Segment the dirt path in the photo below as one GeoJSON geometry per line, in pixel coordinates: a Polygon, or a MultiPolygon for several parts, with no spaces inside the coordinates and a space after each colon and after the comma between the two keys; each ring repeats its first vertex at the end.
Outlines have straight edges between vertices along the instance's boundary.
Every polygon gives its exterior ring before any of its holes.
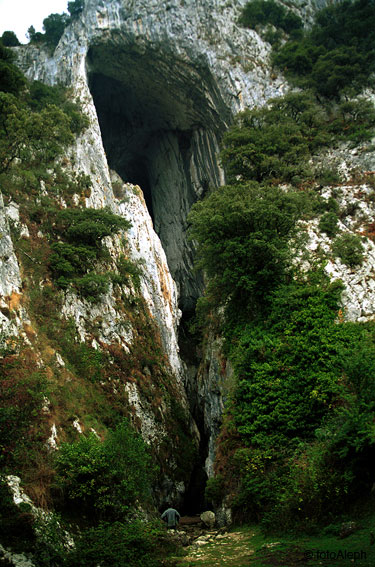
{"type": "MultiPolygon", "coordinates": [[[[186,556],[178,560],[177,567],[192,567],[202,565],[209,567],[219,567],[226,565],[233,567],[244,567],[249,565],[249,558],[254,552],[251,542],[253,534],[247,530],[232,531],[223,533],[222,530],[212,530],[212,531],[201,529],[200,533],[196,533],[196,537],[190,537],[191,543],[186,549],[186,556]]],[[[189,532],[190,526],[182,525],[179,529],[189,532]]]]}

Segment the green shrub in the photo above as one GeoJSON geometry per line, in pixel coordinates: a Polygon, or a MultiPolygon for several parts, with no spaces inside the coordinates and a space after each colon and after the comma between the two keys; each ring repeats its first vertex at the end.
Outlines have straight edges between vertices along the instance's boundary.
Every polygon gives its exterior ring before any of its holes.
{"type": "Polygon", "coordinates": [[[99,557],[101,567],[145,567],[157,567],[162,564],[160,556],[160,545],[161,531],[154,528],[148,524],[137,520],[127,524],[119,522],[111,523],[102,523],[97,527],[84,531],[76,541],[76,548],[69,555],[67,567],[92,567],[97,564],[99,557]]]}
{"type": "MultiPolygon", "coordinates": [[[[332,108],[323,106],[316,101],[309,92],[301,93],[292,92],[283,97],[269,101],[269,108],[248,110],[238,115],[234,125],[224,134],[221,158],[227,174],[228,182],[255,180],[259,182],[294,182],[296,178],[300,183],[313,178],[314,174],[307,161],[319,150],[340,140],[359,141],[372,138],[375,124],[375,107],[370,101],[347,101],[332,108]]],[[[337,183],[339,179],[337,172],[331,170],[316,172],[316,177],[323,183],[337,183]]]]}
{"type": "Polygon", "coordinates": [[[325,126],[327,120],[324,110],[313,99],[309,94],[291,93],[282,98],[271,100],[268,108],[248,110],[238,116],[235,124],[224,136],[223,142],[224,148],[220,154],[230,182],[235,179],[265,181],[289,181],[296,176],[304,178],[309,175],[306,163],[313,151],[327,144],[332,138],[325,126]]]}
{"type": "Polygon", "coordinates": [[[65,13],[61,14],[53,13],[43,20],[43,28],[44,30],[43,41],[46,45],[52,49],[56,47],[59,41],[62,36],[64,31],[70,20],[69,16],[65,13]]]}
{"type": "Polygon", "coordinates": [[[360,237],[356,235],[350,234],[344,234],[338,237],[334,240],[332,248],[335,255],[340,258],[342,262],[352,268],[361,264],[362,264],[364,256],[363,257],[364,248],[360,237]]]}
{"type": "Polygon", "coordinates": [[[89,246],[81,245],[76,246],[60,241],[61,242],[56,242],[51,245],[52,253],[50,257],[50,267],[56,279],[62,277],[69,279],[80,274],[82,274],[92,266],[97,257],[96,249],[89,246]]]}
{"type": "Polygon", "coordinates": [[[305,32],[304,36],[297,41],[289,41],[273,52],[273,62],[297,85],[314,89],[320,96],[339,99],[341,93],[349,94],[358,93],[365,87],[373,84],[372,74],[375,68],[375,52],[373,48],[374,40],[375,8],[372,1],[358,0],[354,2],[346,0],[326,7],[317,14],[315,23],[310,31],[305,32]]]}
{"type": "Polygon", "coordinates": [[[73,0],[75,1],[68,2],[68,10],[72,18],[74,18],[78,16],[82,11],[84,6],[84,0],[73,0]]]}
{"type": "Polygon", "coordinates": [[[19,46],[21,45],[16,35],[13,31],[4,31],[0,39],[0,42],[3,46],[8,47],[12,47],[19,46]]]}
{"type": "Polygon", "coordinates": [[[247,3],[243,9],[239,21],[240,24],[246,27],[253,28],[260,24],[261,25],[271,24],[277,28],[281,29],[288,33],[301,29],[303,26],[302,20],[292,12],[286,9],[272,0],[254,0],[247,3]]]}
{"type": "Polygon", "coordinates": [[[26,84],[26,79],[18,68],[13,64],[14,60],[14,55],[12,51],[4,46],[0,42],[0,92],[10,93],[14,95],[18,95],[26,84]]]}
{"type": "Polygon", "coordinates": [[[264,527],[275,529],[281,520],[283,526],[305,528],[312,522],[326,522],[343,512],[349,504],[371,489],[373,469],[369,472],[365,464],[373,453],[371,417],[375,402],[373,380],[375,360],[374,327],[350,323],[336,324],[341,286],[328,283],[327,278],[317,271],[309,275],[310,282],[296,281],[275,291],[267,320],[239,327],[227,337],[230,341],[230,358],[234,366],[237,383],[229,411],[232,431],[235,441],[230,470],[220,468],[226,489],[236,483],[235,498],[232,505],[239,520],[262,520],[264,527]]]}
{"type": "Polygon", "coordinates": [[[95,518],[121,520],[128,514],[137,501],[146,501],[149,495],[151,477],[153,469],[148,451],[141,437],[133,431],[126,422],[122,422],[115,430],[109,432],[106,438],[102,443],[93,433],[86,437],[81,437],[76,443],[68,444],[62,444],[59,451],[56,455],[57,484],[63,492],[65,505],[88,512],[95,518]]]}
{"type": "Polygon", "coordinates": [[[298,195],[288,194],[276,187],[268,188],[249,183],[248,185],[222,187],[212,193],[204,200],[194,205],[189,217],[192,224],[192,234],[199,245],[198,251],[200,262],[210,279],[208,292],[217,304],[226,305],[226,312],[235,316],[240,316],[250,312],[266,302],[269,292],[284,279],[288,265],[289,253],[289,241],[293,234],[300,204],[298,195]]]}
{"type": "Polygon", "coordinates": [[[130,276],[139,285],[139,272],[133,263],[121,257],[118,263],[119,274],[99,274],[92,271],[96,261],[105,257],[105,248],[102,242],[103,238],[129,228],[130,222],[106,209],[74,208],[60,211],[52,210],[46,220],[49,224],[51,233],[60,240],[51,244],[52,253],[49,259],[49,264],[57,286],[65,290],[71,283],[82,296],[92,302],[98,301],[101,295],[107,292],[110,279],[115,283],[125,283],[126,277],[130,276]],[[54,222],[50,223],[53,217],[54,222]]]}
{"type": "Polygon", "coordinates": [[[205,492],[205,497],[206,501],[211,504],[215,507],[219,505],[225,495],[224,479],[221,474],[216,476],[209,478],[206,485],[205,492]]]}
{"type": "Polygon", "coordinates": [[[129,285],[131,281],[136,289],[139,290],[140,284],[140,278],[142,274],[142,270],[138,264],[122,255],[121,254],[116,266],[119,273],[113,273],[111,277],[113,283],[121,285],[129,285]]]}
{"type": "Polygon", "coordinates": [[[279,446],[299,437],[310,438],[329,405],[338,393],[338,377],[341,371],[341,344],[344,339],[339,337],[341,330],[335,323],[339,298],[342,287],[335,284],[331,286],[326,283],[326,289],[314,283],[295,282],[277,289],[272,296],[271,311],[265,325],[261,323],[240,327],[231,358],[235,366],[238,383],[235,396],[233,415],[238,430],[253,446],[279,446]]]}
{"type": "Polygon", "coordinates": [[[332,237],[336,235],[339,230],[338,223],[338,218],[336,214],[332,212],[327,212],[320,217],[319,226],[319,230],[327,234],[327,236],[332,237]]]}
{"type": "Polygon", "coordinates": [[[73,244],[80,244],[99,248],[104,237],[118,233],[121,229],[126,230],[131,226],[131,223],[122,217],[116,215],[106,208],[102,209],[82,208],[75,208],[73,209],[66,209],[59,211],[56,217],[56,224],[55,231],[65,239],[73,244]]]}
{"type": "Polygon", "coordinates": [[[107,275],[92,273],[88,273],[82,277],[74,279],[74,285],[78,291],[80,295],[89,301],[93,303],[100,301],[100,296],[104,294],[108,291],[109,287],[109,278],[107,275]]]}
{"type": "Polygon", "coordinates": [[[60,86],[50,86],[38,81],[34,81],[30,83],[26,100],[29,107],[36,111],[40,111],[48,105],[55,105],[62,109],[69,118],[70,122],[70,128],[73,133],[78,134],[84,130],[88,125],[88,118],[83,114],[79,105],[69,100],[65,89],[60,86]]]}

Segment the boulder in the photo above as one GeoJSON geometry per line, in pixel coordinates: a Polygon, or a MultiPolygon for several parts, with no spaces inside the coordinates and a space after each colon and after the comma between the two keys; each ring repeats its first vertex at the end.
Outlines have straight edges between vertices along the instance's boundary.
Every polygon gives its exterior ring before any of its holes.
{"type": "Polygon", "coordinates": [[[216,517],[213,511],[204,511],[200,516],[201,519],[205,526],[211,529],[214,527],[216,521],[216,517]]]}

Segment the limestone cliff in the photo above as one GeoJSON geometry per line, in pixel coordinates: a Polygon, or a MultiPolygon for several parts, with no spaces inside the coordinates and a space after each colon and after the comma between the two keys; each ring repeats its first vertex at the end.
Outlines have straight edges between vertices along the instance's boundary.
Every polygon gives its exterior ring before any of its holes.
{"type": "MultiPolygon", "coordinates": [[[[146,440],[168,460],[162,492],[184,495],[193,466],[185,475],[176,472],[183,464],[174,458],[176,451],[183,452],[181,426],[189,434],[196,451],[202,435],[201,456],[207,457],[206,472],[211,475],[215,443],[231,372],[220,353],[220,339],[215,338],[210,341],[197,377],[198,359],[181,361],[178,340],[180,315],[190,315],[203,288],[202,276],[193,271],[194,246],[187,238],[187,215],[192,204],[211,187],[225,182],[218,158],[219,141],[235,114],[246,107],[265,104],[269,98],[283,94],[288,89],[284,77],[273,74],[268,63],[270,47],[255,31],[241,28],[236,22],[244,1],[200,0],[86,0],[82,14],[69,25],[52,55],[36,45],[16,48],[19,64],[29,78],[52,84],[61,83],[70,89],[72,98],[79,100],[90,121],[89,126],[67,153],[63,167],[69,172],[82,172],[91,177],[92,191],[83,199],[87,207],[101,208],[107,206],[115,213],[130,220],[132,225],[126,236],[128,256],[141,268],[140,295],[155,326],[155,341],[160,340],[163,353],[167,356],[168,380],[160,386],[161,377],[146,356],[138,364],[139,381],[118,379],[109,372],[106,386],[115,397],[121,389],[131,416],[146,440]],[[185,413],[178,421],[173,414],[170,398],[175,398],[185,413]]],[[[127,357],[141,341],[147,323],[138,324],[134,314],[136,293],[131,284],[120,293],[112,287],[94,307],[71,292],[65,293],[61,310],[61,319],[74,322],[75,341],[110,354],[112,363],[127,357]],[[123,308],[124,296],[132,307],[123,308]]],[[[27,237],[27,225],[19,218],[17,204],[8,202],[6,207],[0,206],[1,239],[0,250],[3,262],[0,271],[1,319],[5,338],[21,334],[37,352],[39,363],[67,381],[71,379],[63,351],[38,341],[39,330],[29,312],[30,292],[26,285],[21,253],[16,260],[9,232],[9,221],[27,237]]],[[[336,260],[326,268],[335,277],[343,277],[347,284],[346,303],[348,318],[374,318],[373,301],[364,301],[365,295],[374,293],[372,262],[358,274],[352,274],[336,260]]],[[[346,149],[341,156],[333,156],[347,171],[348,190],[342,198],[351,200],[350,193],[366,192],[366,183],[354,190],[350,172],[360,161],[346,149]]],[[[108,270],[123,251],[122,234],[105,242],[111,254],[108,270]]],[[[67,425],[56,422],[57,416],[46,408],[53,444],[67,425]]],[[[311,251],[327,243],[313,222],[309,228],[311,251]]],[[[308,21],[320,2],[301,3],[301,11],[308,21]]],[[[85,419],[77,407],[70,426],[85,419]]],[[[366,171],[375,169],[370,156],[365,166],[366,171]]],[[[371,260],[374,254],[372,243],[368,241],[367,250],[371,260]]],[[[364,213],[372,215],[371,202],[364,213]]]]}
{"type": "MultiPolygon", "coordinates": [[[[184,411],[189,412],[185,386],[197,400],[196,363],[188,371],[179,354],[177,331],[181,313],[190,314],[202,289],[202,277],[193,271],[193,248],[187,237],[187,215],[193,202],[204,194],[209,186],[221,184],[224,180],[218,160],[218,144],[233,115],[247,105],[262,104],[270,97],[282,92],[283,79],[272,77],[266,64],[269,48],[255,32],[237,27],[236,20],[242,3],[215,2],[171,2],[166,6],[158,2],[102,1],[87,0],[82,15],[67,28],[53,55],[36,46],[17,49],[19,64],[29,78],[52,84],[61,83],[71,89],[72,99],[79,99],[91,125],[69,151],[63,166],[67,172],[82,172],[91,178],[92,190],[85,198],[86,206],[98,208],[109,206],[113,212],[130,220],[132,225],[127,235],[127,251],[131,259],[139,263],[142,271],[140,292],[156,325],[174,380],[173,392],[184,411]]],[[[65,293],[61,313],[64,321],[74,321],[77,340],[93,348],[127,356],[140,339],[140,329],[135,329],[132,316],[120,309],[115,291],[112,287],[97,305],[91,305],[71,292],[65,293]]],[[[157,413],[141,384],[133,381],[118,382],[108,374],[114,393],[123,387],[133,417],[146,440],[160,452],[173,428],[175,419],[167,402],[162,400],[157,413]]],[[[189,399],[195,419],[202,423],[203,445],[200,452],[204,459],[207,455],[206,443],[210,445],[209,471],[212,466],[214,440],[218,430],[222,403],[213,371],[199,388],[199,404],[189,399]],[[217,391],[214,405],[211,390],[217,391]]],[[[165,492],[183,494],[187,487],[188,476],[172,474],[179,466],[167,449],[169,466],[165,487],[165,492]]],[[[106,241],[114,264],[122,252],[120,235],[106,241]]],[[[55,446],[65,427],[50,415],[51,445],[55,446]]],[[[184,426],[197,446],[199,436],[193,417],[184,426]]],[[[157,378],[147,363],[141,363],[140,372],[153,384],[157,378]]],[[[66,372],[65,353],[58,349],[54,356],[61,371],[66,372]]],[[[17,279],[3,297],[20,293],[21,280],[17,279]]],[[[27,311],[16,311],[21,324],[30,324],[27,311]]],[[[40,347],[34,345],[43,364],[51,366],[51,357],[45,359],[40,347]]],[[[85,420],[77,407],[75,423],[84,424],[85,420]]],[[[130,288],[124,291],[130,300],[135,291],[130,288]]],[[[177,443],[171,452],[185,452],[177,443]]],[[[33,337],[37,343],[38,330],[34,324],[33,337]]],[[[23,306],[29,302],[25,291],[23,306]]],[[[16,333],[13,326],[8,332],[16,333]]]]}

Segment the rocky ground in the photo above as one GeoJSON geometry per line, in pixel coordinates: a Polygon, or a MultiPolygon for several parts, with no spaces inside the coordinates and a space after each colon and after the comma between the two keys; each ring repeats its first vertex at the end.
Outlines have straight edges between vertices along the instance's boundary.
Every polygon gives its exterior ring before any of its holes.
{"type": "Polygon", "coordinates": [[[211,529],[204,525],[199,516],[194,517],[183,517],[177,530],[171,531],[169,537],[172,537],[184,547],[186,555],[177,559],[175,564],[179,567],[192,567],[198,565],[204,565],[208,567],[227,565],[234,567],[242,567],[249,564],[249,557],[254,553],[254,549],[250,545],[250,540],[254,534],[247,531],[228,531],[229,528],[211,529]]]}

